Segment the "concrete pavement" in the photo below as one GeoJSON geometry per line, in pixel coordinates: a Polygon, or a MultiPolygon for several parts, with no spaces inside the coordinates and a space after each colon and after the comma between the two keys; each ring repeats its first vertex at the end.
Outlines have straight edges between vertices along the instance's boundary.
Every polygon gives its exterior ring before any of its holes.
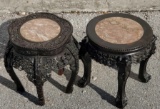
{"type": "Polygon", "coordinates": [[[88,12],[111,11],[131,11],[150,10],[160,10],[160,1],[158,0],[0,0],[0,11],[3,12],[9,12],[7,13],[14,12],[24,11],[27,12],[44,11],[55,12],[53,13],[70,12],[77,11],[84,12],[88,12]]]}

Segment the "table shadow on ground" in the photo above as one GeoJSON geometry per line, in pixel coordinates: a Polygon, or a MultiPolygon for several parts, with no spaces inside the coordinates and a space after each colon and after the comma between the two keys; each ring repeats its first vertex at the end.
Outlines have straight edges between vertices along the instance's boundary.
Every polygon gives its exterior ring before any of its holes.
{"type": "MultiPolygon", "coordinates": [[[[103,100],[107,100],[106,101],[114,106],[115,106],[115,97],[111,95],[102,89],[95,85],[91,83],[89,83],[88,86],[90,87],[100,95],[103,100]]],[[[56,87],[63,92],[65,92],[66,86],[68,85],[64,86],[62,85],[52,78],[49,78],[48,81],[56,87]]],[[[67,81],[69,81],[71,75],[71,71],[67,69],[64,70],[64,74],[65,76],[67,81]]],[[[75,84],[76,86],[77,84],[76,85],[77,81],[82,77],[78,76],[77,76],[75,84]]]]}
{"type": "Polygon", "coordinates": [[[0,58],[3,58],[7,44],[9,39],[8,28],[9,24],[14,20],[12,19],[7,21],[2,23],[0,27],[0,58]]]}
{"type": "MultiPolygon", "coordinates": [[[[115,106],[115,97],[111,95],[102,89],[95,85],[91,83],[89,83],[88,86],[90,87],[100,95],[103,100],[105,100],[112,105],[115,106]]],[[[51,79],[50,77],[49,82],[55,86],[56,87],[63,92],[65,92],[65,88],[67,87],[62,85],[52,78],[51,79]]],[[[69,80],[71,75],[71,71],[67,69],[64,70],[64,74],[66,78],[66,80],[70,81],[69,80]]],[[[139,77],[138,79],[138,74],[137,74],[132,71],[131,70],[130,77],[131,78],[140,82],[139,77]]],[[[78,84],[76,84],[78,81],[78,79],[79,81],[81,77],[79,76],[77,76],[75,84],[76,86],[78,84]]]]}
{"type": "Polygon", "coordinates": [[[38,98],[31,94],[27,92],[19,93],[17,92],[15,83],[9,80],[2,76],[0,76],[0,84],[1,84],[10,89],[21,95],[26,98],[30,101],[36,104],[37,106],[38,104],[38,98]]]}

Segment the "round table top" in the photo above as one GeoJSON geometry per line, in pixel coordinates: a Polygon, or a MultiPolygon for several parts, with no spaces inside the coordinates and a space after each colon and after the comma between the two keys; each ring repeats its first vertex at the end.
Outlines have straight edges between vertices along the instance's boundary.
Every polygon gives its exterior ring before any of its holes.
{"type": "Polygon", "coordinates": [[[147,22],[140,18],[129,14],[117,13],[108,13],[110,14],[106,14],[98,16],[94,18],[88,23],[86,31],[88,39],[91,44],[96,46],[99,50],[103,50],[107,52],[109,51],[119,53],[126,53],[133,52],[139,50],[148,46],[153,39],[153,33],[152,29],[147,22]]]}
{"type": "Polygon", "coordinates": [[[30,41],[36,42],[40,42],[47,41],[53,39],[58,36],[58,33],[59,35],[61,29],[58,23],[52,20],[45,18],[38,18],[36,19],[30,20],[23,24],[20,28],[20,32],[23,38],[24,38],[30,41]]]}
{"type": "Polygon", "coordinates": [[[99,37],[105,41],[116,44],[127,44],[132,43],[137,41],[142,37],[144,32],[142,26],[140,24],[133,20],[128,18],[118,17],[112,17],[110,18],[106,18],[102,20],[97,23],[95,29],[96,33],[99,37]]]}

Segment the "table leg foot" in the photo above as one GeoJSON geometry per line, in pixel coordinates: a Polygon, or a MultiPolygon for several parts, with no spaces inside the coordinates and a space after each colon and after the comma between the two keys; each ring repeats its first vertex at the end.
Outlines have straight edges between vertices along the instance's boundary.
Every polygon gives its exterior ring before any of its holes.
{"type": "Polygon", "coordinates": [[[90,83],[90,79],[85,78],[87,77],[82,77],[78,82],[78,86],[82,88],[89,84],[90,83]]]}
{"type": "Polygon", "coordinates": [[[20,93],[24,93],[25,91],[26,90],[22,87],[17,87],[17,91],[20,93]]]}
{"type": "Polygon", "coordinates": [[[128,101],[126,97],[125,97],[121,99],[118,97],[116,99],[116,106],[119,108],[123,108],[127,105],[127,101],[128,101]]]}
{"type": "Polygon", "coordinates": [[[45,103],[43,92],[43,86],[36,86],[37,90],[37,91],[39,102],[38,101],[39,105],[43,106],[45,103]]]}
{"type": "Polygon", "coordinates": [[[73,87],[67,87],[65,93],[68,93],[69,94],[73,92],[73,87]]]}
{"type": "Polygon", "coordinates": [[[145,83],[149,82],[150,78],[151,80],[151,75],[147,73],[142,74],[144,75],[139,75],[139,77],[140,81],[145,83]]]}

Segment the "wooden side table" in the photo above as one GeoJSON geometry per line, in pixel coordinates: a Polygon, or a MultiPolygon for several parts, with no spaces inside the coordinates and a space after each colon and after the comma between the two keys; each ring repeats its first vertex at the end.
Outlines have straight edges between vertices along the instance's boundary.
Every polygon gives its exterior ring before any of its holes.
{"type": "Polygon", "coordinates": [[[125,90],[126,81],[129,76],[131,68],[131,64],[134,63],[140,63],[139,74],[139,79],[143,82],[147,82],[149,81],[151,77],[146,71],[147,62],[151,56],[155,51],[155,42],[156,38],[153,34],[151,27],[143,20],[135,16],[126,14],[117,13],[113,13],[111,14],[107,14],[99,16],[94,18],[88,23],[87,28],[87,35],[81,43],[80,56],[84,63],[84,75],[78,83],[80,87],[84,87],[90,82],[91,70],[91,58],[95,59],[98,62],[102,64],[110,66],[114,66],[118,68],[118,90],[116,100],[116,106],[121,108],[126,106],[127,102],[125,90]]]}
{"type": "Polygon", "coordinates": [[[40,105],[44,105],[45,103],[43,93],[43,84],[51,75],[51,70],[56,71],[59,69],[60,74],[64,71],[62,70],[66,65],[70,65],[71,72],[71,77],[68,84],[66,89],[66,93],[71,93],[73,90],[73,84],[75,80],[76,76],[78,72],[79,62],[78,63],[79,58],[77,44],[76,40],[72,37],[72,33],[73,29],[71,24],[67,21],[64,19],[60,18],[53,14],[45,13],[36,13],[25,17],[16,19],[10,24],[9,29],[9,40],[4,59],[5,66],[7,71],[16,84],[17,86],[17,91],[22,92],[26,91],[25,90],[20,81],[16,75],[12,67],[16,68],[20,70],[24,70],[27,74],[28,79],[35,84],[36,87],[40,105]]]}

